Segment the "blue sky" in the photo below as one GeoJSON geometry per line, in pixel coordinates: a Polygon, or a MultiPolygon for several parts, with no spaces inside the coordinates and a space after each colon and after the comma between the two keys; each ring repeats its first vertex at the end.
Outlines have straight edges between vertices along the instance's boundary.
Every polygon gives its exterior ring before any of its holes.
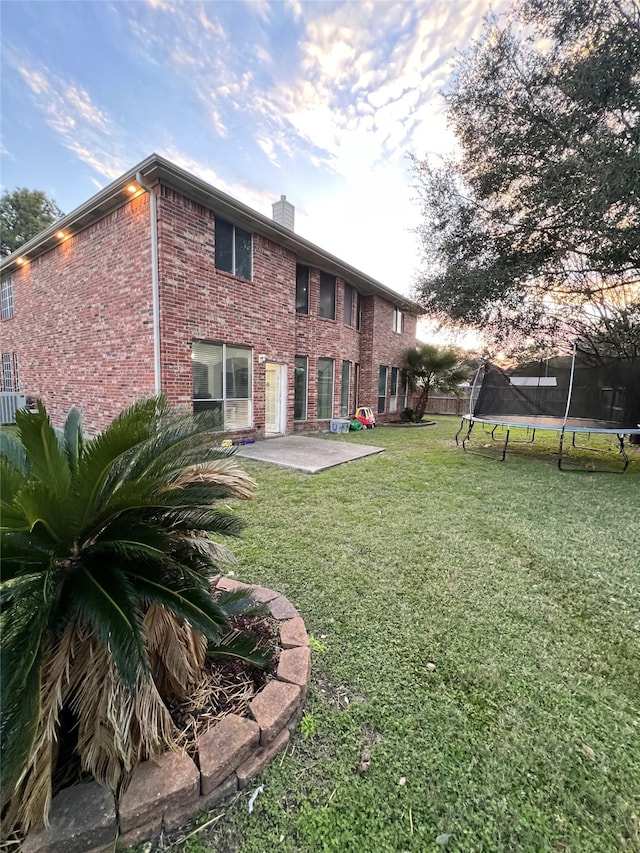
{"type": "MultiPolygon", "coordinates": [[[[164,156],[270,217],[272,203],[284,193],[296,208],[296,232],[400,292],[409,295],[420,258],[416,237],[411,231],[419,217],[406,154],[448,154],[455,144],[446,124],[440,92],[449,84],[454,56],[478,36],[490,0],[355,0],[351,2],[236,0],[174,2],[170,0],[39,0],[4,0],[0,5],[2,49],[2,153],[0,183],[8,191],[20,186],[43,190],[67,213],[153,151],[164,156]]],[[[493,12],[506,11],[510,0],[493,0],[493,12]]]]}

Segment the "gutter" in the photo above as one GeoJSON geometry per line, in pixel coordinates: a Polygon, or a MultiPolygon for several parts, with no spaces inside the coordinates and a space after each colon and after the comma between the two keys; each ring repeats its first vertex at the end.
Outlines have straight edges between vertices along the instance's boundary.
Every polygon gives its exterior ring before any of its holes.
{"type": "Polygon", "coordinates": [[[151,232],[152,291],[153,321],[154,369],[154,386],[156,396],[162,392],[161,384],[160,334],[159,285],[158,233],[157,212],[157,198],[151,186],[145,183],[139,170],[136,174],[136,181],[148,194],[150,198],[151,232]]]}

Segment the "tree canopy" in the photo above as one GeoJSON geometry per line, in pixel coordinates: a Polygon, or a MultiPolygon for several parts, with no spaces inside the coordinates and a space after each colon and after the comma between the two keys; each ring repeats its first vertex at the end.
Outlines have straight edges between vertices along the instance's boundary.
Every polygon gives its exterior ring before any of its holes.
{"type": "Polygon", "coordinates": [[[487,18],[482,38],[461,58],[452,89],[447,95],[448,116],[460,146],[460,157],[438,164],[432,159],[413,161],[423,213],[420,235],[426,265],[416,293],[426,308],[457,320],[501,329],[550,332],[575,324],[585,305],[595,302],[606,306],[609,293],[624,291],[627,309],[640,301],[640,3],[636,0],[521,0],[509,19],[487,18]]]}
{"type": "Polygon", "coordinates": [[[3,257],[9,255],[33,237],[60,218],[64,214],[54,201],[48,198],[44,192],[37,190],[31,190],[24,188],[18,188],[11,192],[4,191],[0,200],[0,226],[1,238],[0,253],[3,257]]]}

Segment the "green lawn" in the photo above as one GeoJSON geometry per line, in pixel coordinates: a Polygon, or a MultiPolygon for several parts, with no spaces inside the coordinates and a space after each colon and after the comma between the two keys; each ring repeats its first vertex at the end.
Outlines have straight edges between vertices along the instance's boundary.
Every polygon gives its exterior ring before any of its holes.
{"type": "Polygon", "coordinates": [[[303,731],[258,780],[200,820],[219,819],[183,843],[174,835],[175,850],[309,853],[327,851],[378,853],[404,851],[566,851],[570,853],[640,851],[640,448],[629,449],[633,461],[625,475],[559,472],[553,463],[554,438],[516,449],[504,464],[466,454],[454,446],[457,418],[438,417],[438,426],[418,429],[381,428],[336,439],[384,446],[384,453],[313,476],[242,461],[260,485],[255,501],[239,506],[249,526],[235,548],[238,578],[280,590],[300,609],[310,633],[327,648],[313,652],[313,674],[303,731]],[[265,785],[249,815],[247,801],[258,784],[265,785]],[[359,771],[364,753],[370,755],[369,770],[359,771]]]}

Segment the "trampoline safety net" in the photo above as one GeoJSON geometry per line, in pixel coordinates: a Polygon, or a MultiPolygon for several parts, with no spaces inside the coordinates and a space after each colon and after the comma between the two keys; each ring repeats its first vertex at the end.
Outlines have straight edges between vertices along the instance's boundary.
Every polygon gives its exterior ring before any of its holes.
{"type": "Polygon", "coordinates": [[[554,359],[549,362],[532,362],[505,372],[495,365],[486,363],[479,392],[473,408],[473,416],[477,418],[497,418],[501,416],[540,416],[561,419],[582,419],[598,422],[604,428],[636,429],[640,424],[640,358],[619,358],[611,359],[595,366],[582,360],[577,353],[572,383],[571,380],[571,358],[554,359]],[[569,393],[570,404],[567,412],[569,393]]]}

